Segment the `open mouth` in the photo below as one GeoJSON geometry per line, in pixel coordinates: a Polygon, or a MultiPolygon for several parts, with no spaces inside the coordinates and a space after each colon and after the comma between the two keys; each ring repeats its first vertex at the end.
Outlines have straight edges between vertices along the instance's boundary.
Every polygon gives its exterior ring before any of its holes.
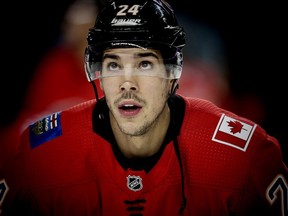
{"type": "Polygon", "coordinates": [[[130,104],[123,104],[118,107],[121,114],[125,116],[133,116],[137,115],[140,111],[142,107],[140,105],[134,104],[128,103],[130,104]]]}
{"type": "Polygon", "coordinates": [[[131,104],[127,105],[124,105],[118,108],[126,111],[132,110],[132,111],[137,109],[141,107],[134,105],[129,105],[131,104]]]}

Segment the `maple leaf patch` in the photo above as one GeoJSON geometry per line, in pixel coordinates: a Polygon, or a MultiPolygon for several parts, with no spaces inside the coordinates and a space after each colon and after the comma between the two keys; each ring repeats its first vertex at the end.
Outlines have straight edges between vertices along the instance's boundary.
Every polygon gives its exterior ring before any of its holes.
{"type": "Polygon", "coordinates": [[[232,133],[234,134],[238,132],[239,133],[241,133],[242,128],[243,130],[247,130],[243,128],[243,124],[242,124],[238,121],[230,121],[228,122],[227,122],[229,127],[231,127],[231,131],[230,129],[231,133],[232,133]]]}
{"type": "Polygon", "coordinates": [[[236,119],[229,117],[224,114],[223,113],[214,132],[212,139],[213,141],[233,147],[239,149],[245,152],[249,144],[251,138],[256,127],[256,124],[245,123],[236,119]]]}

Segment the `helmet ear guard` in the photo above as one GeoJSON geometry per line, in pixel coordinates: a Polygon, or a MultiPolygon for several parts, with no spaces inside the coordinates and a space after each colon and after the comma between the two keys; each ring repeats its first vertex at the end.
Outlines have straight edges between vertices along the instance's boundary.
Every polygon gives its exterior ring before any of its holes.
{"type": "Polygon", "coordinates": [[[172,75],[167,77],[170,79],[179,79],[181,75],[183,64],[183,59],[182,50],[185,45],[185,33],[182,27],[178,25],[174,12],[170,6],[163,0],[132,0],[112,0],[101,10],[97,17],[94,27],[90,29],[87,37],[88,45],[85,51],[85,70],[87,78],[89,82],[101,77],[102,62],[103,52],[108,49],[119,48],[128,48],[134,47],[146,49],[148,48],[158,50],[161,52],[167,71],[173,71],[172,75]]]}

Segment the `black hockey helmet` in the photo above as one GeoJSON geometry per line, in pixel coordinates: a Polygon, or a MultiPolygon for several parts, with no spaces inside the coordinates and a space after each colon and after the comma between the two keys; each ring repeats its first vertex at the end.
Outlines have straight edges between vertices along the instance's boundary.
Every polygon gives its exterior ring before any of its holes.
{"type": "Polygon", "coordinates": [[[85,51],[85,71],[89,82],[101,77],[101,72],[103,52],[105,50],[115,48],[123,48],[136,47],[145,49],[150,48],[155,49],[160,51],[163,57],[166,66],[172,66],[172,74],[167,78],[172,79],[179,79],[181,75],[183,62],[182,48],[185,46],[185,33],[182,27],[178,25],[173,9],[170,6],[165,0],[114,0],[110,0],[103,8],[98,15],[94,27],[90,29],[87,37],[88,45],[85,51]]]}

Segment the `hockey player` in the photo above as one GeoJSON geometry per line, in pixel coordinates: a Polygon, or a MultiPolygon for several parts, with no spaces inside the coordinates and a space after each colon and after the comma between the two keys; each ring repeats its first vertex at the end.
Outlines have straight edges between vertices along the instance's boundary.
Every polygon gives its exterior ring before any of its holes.
{"type": "Polygon", "coordinates": [[[97,100],[89,101],[50,115],[31,124],[23,134],[22,141],[17,157],[11,159],[9,166],[5,167],[0,182],[0,200],[2,215],[89,216],[124,216],[141,215],[145,216],[206,215],[216,216],[229,215],[260,215],[287,216],[287,168],[283,162],[281,149],[277,140],[269,135],[256,123],[216,106],[208,101],[195,98],[188,98],[177,94],[178,82],[181,76],[183,61],[182,50],[185,44],[185,34],[183,28],[179,26],[171,8],[164,0],[113,0],[99,13],[94,27],[88,31],[88,45],[85,52],[85,68],[88,81],[93,85],[97,100]],[[94,82],[98,78],[105,97],[98,97],[98,90],[94,82]]]}

